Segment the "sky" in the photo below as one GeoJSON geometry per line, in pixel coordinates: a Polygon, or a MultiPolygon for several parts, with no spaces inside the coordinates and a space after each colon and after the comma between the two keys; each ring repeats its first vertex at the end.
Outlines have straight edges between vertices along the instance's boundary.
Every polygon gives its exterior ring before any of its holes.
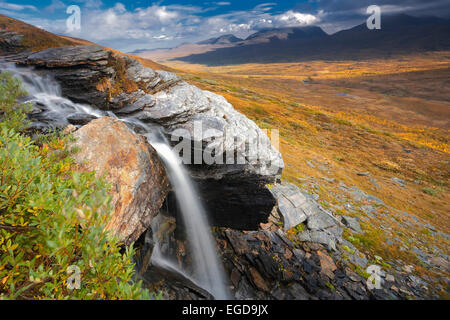
{"type": "Polygon", "coordinates": [[[239,0],[194,1],[182,0],[121,0],[20,0],[10,1],[0,0],[0,13],[26,22],[54,33],[78,37],[126,52],[144,49],[169,48],[188,42],[196,42],[226,34],[231,34],[243,38],[261,29],[313,25],[322,27],[326,32],[331,33],[363,23],[369,16],[366,11],[369,5],[379,5],[383,14],[403,13],[419,16],[427,15],[450,18],[450,0],[444,0],[277,0],[271,1],[239,0]],[[66,23],[70,15],[65,12],[70,5],[78,5],[81,10],[81,22],[79,30],[69,30],[66,23]]]}

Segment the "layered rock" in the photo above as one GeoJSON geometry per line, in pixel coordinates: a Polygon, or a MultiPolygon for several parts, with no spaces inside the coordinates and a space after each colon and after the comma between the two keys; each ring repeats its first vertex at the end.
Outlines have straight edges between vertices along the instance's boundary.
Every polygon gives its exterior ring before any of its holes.
{"type": "MultiPolygon", "coordinates": [[[[266,133],[259,129],[256,124],[237,111],[223,97],[188,84],[178,76],[172,73],[145,68],[137,61],[124,56],[118,56],[94,46],[80,46],[51,49],[10,59],[18,64],[35,66],[39,72],[52,74],[61,86],[63,95],[77,102],[87,103],[98,109],[115,113],[118,117],[133,121],[128,121],[136,132],[145,133],[148,129],[146,124],[156,124],[161,126],[171,142],[176,145],[182,140],[187,146],[183,151],[184,158],[190,152],[192,161],[189,166],[191,175],[198,183],[200,193],[215,225],[244,229],[256,229],[259,223],[266,221],[275,203],[275,199],[266,187],[267,183],[274,183],[279,177],[284,166],[281,155],[272,145],[266,133]],[[204,160],[211,154],[215,161],[204,160]]],[[[67,119],[76,126],[90,121],[93,117],[74,114],[67,119]]]]}
{"type": "Polygon", "coordinates": [[[23,35],[18,33],[6,30],[0,30],[0,51],[5,54],[14,53],[24,49],[23,45],[22,44],[23,35]]]}
{"type": "Polygon", "coordinates": [[[26,57],[19,57],[17,62],[22,65],[27,65],[34,66],[46,72],[51,71],[51,75],[57,80],[61,87],[63,95],[75,102],[85,103],[97,108],[103,109],[107,108],[108,98],[108,92],[97,89],[98,84],[104,79],[113,79],[116,75],[116,71],[112,65],[112,53],[104,50],[98,46],[77,46],[75,47],[65,47],[49,49],[30,54],[26,57]]]}
{"type": "Polygon", "coordinates": [[[104,117],[93,121],[82,127],[73,134],[76,139],[74,144],[80,151],[74,155],[75,162],[84,170],[96,172],[97,177],[104,176],[111,185],[112,205],[113,210],[106,228],[112,231],[119,237],[121,241],[128,245],[137,240],[140,235],[149,227],[153,219],[158,213],[169,190],[168,181],[165,170],[154,149],[141,137],[132,132],[123,122],[109,117],[104,117]]]}

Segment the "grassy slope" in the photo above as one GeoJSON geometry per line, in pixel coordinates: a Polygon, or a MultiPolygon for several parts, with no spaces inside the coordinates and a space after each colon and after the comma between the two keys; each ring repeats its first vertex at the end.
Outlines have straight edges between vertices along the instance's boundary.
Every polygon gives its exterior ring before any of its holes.
{"type": "Polygon", "coordinates": [[[367,233],[359,239],[366,252],[379,255],[390,261],[401,259],[415,265],[418,273],[428,273],[411,249],[415,247],[427,252],[434,245],[446,253],[450,242],[437,233],[430,232],[425,224],[430,223],[442,232],[450,233],[449,156],[449,93],[443,89],[450,76],[450,61],[448,52],[433,55],[410,56],[403,59],[362,62],[343,61],[337,63],[323,62],[212,67],[174,63],[171,67],[187,70],[181,73],[188,81],[200,87],[225,96],[237,109],[256,121],[261,128],[280,130],[282,154],[286,163],[284,178],[311,192],[319,193],[323,205],[340,215],[356,215],[366,219],[362,224],[367,233]],[[356,214],[348,211],[343,204],[350,203],[358,208],[367,204],[343,196],[344,192],[339,188],[341,181],[348,186],[356,186],[367,193],[381,198],[387,205],[377,207],[378,213],[374,219],[361,209],[356,214]],[[401,186],[393,181],[393,176],[405,180],[405,186],[401,186]],[[371,177],[357,176],[357,172],[369,172],[371,177]],[[387,240],[398,237],[398,242],[390,245],[387,240]],[[410,213],[413,217],[403,215],[402,210],[410,213]],[[415,217],[420,217],[420,223],[415,223],[415,217]],[[307,162],[314,164],[313,169],[307,162]]]}
{"type": "Polygon", "coordinates": [[[46,31],[25,23],[18,20],[13,19],[3,15],[0,15],[0,29],[5,30],[16,32],[25,36],[22,41],[22,45],[34,51],[37,51],[50,48],[74,45],[74,44],[71,40],[60,37],[46,31]]]}
{"type": "MultiPolygon", "coordinates": [[[[88,45],[97,45],[97,44],[81,39],[64,36],[59,36],[20,21],[0,14],[0,30],[6,30],[16,32],[24,35],[22,42],[23,46],[33,51],[37,51],[65,46],[88,45]]],[[[140,61],[144,66],[159,70],[163,70],[170,71],[171,69],[163,65],[159,64],[147,59],[127,54],[125,54],[140,61]]],[[[104,49],[109,50],[117,54],[124,54],[116,50],[104,46],[104,49]]]]}

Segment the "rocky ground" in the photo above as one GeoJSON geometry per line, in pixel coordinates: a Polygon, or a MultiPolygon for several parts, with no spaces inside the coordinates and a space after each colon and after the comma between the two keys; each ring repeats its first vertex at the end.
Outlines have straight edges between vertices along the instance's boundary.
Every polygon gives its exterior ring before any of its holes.
{"type": "MultiPolygon", "coordinates": [[[[262,224],[258,231],[243,231],[227,228],[214,228],[219,252],[229,279],[229,288],[233,299],[286,299],[315,300],[319,299],[350,300],[384,299],[388,300],[421,299],[439,299],[439,288],[433,287],[433,281],[414,276],[414,267],[383,260],[379,256],[372,257],[360,251],[349,241],[343,237],[344,231],[352,233],[363,233],[358,220],[350,217],[336,217],[333,213],[322,208],[318,201],[311,195],[303,192],[293,185],[287,184],[271,185],[272,191],[277,195],[278,205],[274,210],[268,223],[262,224]],[[298,223],[294,229],[284,230],[283,223],[289,216],[291,223],[298,223]],[[368,279],[372,276],[374,286],[368,285],[368,279]],[[375,276],[371,274],[376,267],[380,267],[375,276]],[[380,287],[375,287],[375,277],[380,287]]],[[[157,288],[163,292],[163,297],[183,299],[202,299],[210,297],[194,286],[186,286],[184,281],[172,281],[158,282],[162,279],[154,274],[159,272],[152,267],[143,274],[143,279],[149,280],[153,289],[157,288]]],[[[180,266],[189,270],[189,252],[181,231],[177,229],[176,218],[167,218],[165,225],[173,226],[163,228],[166,254],[173,256],[180,266]]]]}

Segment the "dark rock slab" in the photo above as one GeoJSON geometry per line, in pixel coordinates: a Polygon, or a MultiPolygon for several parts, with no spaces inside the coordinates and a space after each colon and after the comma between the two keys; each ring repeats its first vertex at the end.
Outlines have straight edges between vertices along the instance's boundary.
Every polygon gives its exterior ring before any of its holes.
{"type": "Polygon", "coordinates": [[[91,121],[97,118],[96,116],[84,113],[74,113],[76,114],[72,114],[67,117],[67,121],[71,124],[76,125],[83,125],[87,124],[91,121]]]}
{"type": "Polygon", "coordinates": [[[41,51],[32,54],[26,59],[26,63],[37,66],[44,66],[48,68],[61,67],[71,67],[81,65],[86,65],[95,64],[106,65],[111,56],[111,52],[105,50],[99,46],[89,46],[77,46],[54,48],[41,51]]]}

